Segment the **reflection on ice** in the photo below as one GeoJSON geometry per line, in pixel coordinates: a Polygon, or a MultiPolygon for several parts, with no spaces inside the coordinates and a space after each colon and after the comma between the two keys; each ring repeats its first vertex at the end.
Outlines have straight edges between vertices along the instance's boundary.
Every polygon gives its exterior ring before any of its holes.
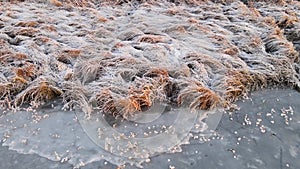
{"type": "MultiPolygon", "coordinates": [[[[110,125],[106,118],[100,113],[94,113],[90,118],[86,118],[82,111],[61,111],[62,106],[54,102],[51,107],[46,107],[35,110],[21,109],[17,111],[5,111],[1,114],[0,123],[0,133],[2,137],[3,146],[7,146],[12,150],[18,151],[19,153],[30,154],[34,153],[52,160],[70,163],[77,167],[94,161],[98,161],[104,159],[114,164],[119,165],[126,163],[138,166],[143,162],[147,161],[151,156],[166,152],[174,152],[175,147],[180,148],[180,144],[187,143],[189,136],[189,131],[208,113],[212,117],[212,112],[201,111],[197,112],[191,112],[187,109],[172,108],[168,108],[156,119],[151,122],[146,123],[131,121],[126,121],[114,126],[110,125]]],[[[213,118],[207,121],[218,123],[223,113],[215,113],[213,118]]],[[[198,132],[206,129],[198,126],[198,132]]],[[[206,125],[210,129],[215,126],[210,126],[208,122],[206,125]]]]}

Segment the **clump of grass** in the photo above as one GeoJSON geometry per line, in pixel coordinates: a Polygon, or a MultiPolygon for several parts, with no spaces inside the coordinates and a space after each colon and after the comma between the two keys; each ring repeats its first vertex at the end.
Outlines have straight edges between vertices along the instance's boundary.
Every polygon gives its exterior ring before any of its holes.
{"type": "Polygon", "coordinates": [[[42,102],[50,100],[59,96],[63,94],[63,91],[59,88],[57,86],[56,82],[47,77],[39,77],[39,78],[35,80],[24,90],[18,94],[16,96],[14,100],[16,106],[22,105],[22,104],[26,102],[28,103],[32,102],[37,103],[42,103],[42,102]]]}
{"type": "Polygon", "coordinates": [[[6,99],[7,98],[11,100],[13,100],[16,94],[17,94],[21,91],[28,85],[29,81],[25,79],[22,77],[16,75],[16,76],[8,78],[7,80],[7,78],[3,76],[4,77],[0,79],[0,100],[6,99]]]}
{"type": "Polygon", "coordinates": [[[40,32],[36,29],[31,27],[26,28],[28,27],[20,29],[15,32],[16,35],[21,35],[30,37],[34,37],[40,32]]]}
{"type": "Polygon", "coordinates": [[[87,83],[91,82],[98,79],[99,78],[105,73],[105,69],[109,69],[110,67],[119,68],[124,68],[129,67],[138,62],[132,57],[115,56],[108,53],[109,54],[104,55],[100,57],[96,57],[91,59],[85,60],[77,61],[77,63],[74,67],[74,76],[84,84],[87,83]]]}
{"type": "Polygon", "coordinates": [[[101,91],[96,94],[90,99],[93,104],[96,108],[100,110],[106,114],[111,115],[116,118],[121,117],[125,119],[134,114],[150,108],[154,102],[158,100],[161,101],[166,98],[166,88],[168,84],[169,80],[169,76],[167,70],[163,68],[152,68],[148,70],[143,69],[136,73],[134,79],[128,87],[121,86],[116,88],[116,87],[105,88],[95,89],[95,91],[101,91]]]}
{"type": "Polygon", "coordinates": [[[21,91],[23,86],[19,85],[17,80],[13,81],[8,80],[4,75],[0,75],[0,107],[4,109],[8,107],[11,108],[11,100],[13,100],[14,94],[18,92],[20,89],[21,91]]]}
{"type": "Polygon", "coordinates": [[[278,28],[268,35],[263,39],[265,44],[266,52],[275,55],[281,55],[286,56],[293,61],[293,62],[299,58],[299,53],[296,51],[295,50],[292,43],[288,41],[287,40],[284,36],[282,30],[281,30],[278,28]]]}
{"type": "Polygon", "coordinates": [[[225,100],[230,102],[234,102],[235,101],[240,97],[246,96],[248,94],[250,87],[251,86],[252,86],[254,81],[253,80],[248,71],[244,70],[233,70],[228,72],[226,77],[225,84],[226,91],[225,92],[225,100]]]}
{"type": "Polygon", "coordinates": [[[151,106],[153,102],[153,98],[151,96],[153,92],[151,86],[144,86],[142,89],[138,88],[140,89],[133,88],[133,87],[129,89],[129,95],[125,98],[121,99],[117,101],[117,106],[119,110],[119,112],[122,112],[122,117],[126,119],[127,118],[137,112],[139,112],[145,109],[147,109],[151,106]]]}
{"type": "Polygon", "coordinates": [[[138,42],[153,43],[163,43],[164,41],[163,37],[162,36],[154,35],[145,35],[141,37],[140,38],[138,41],[138,42]]]}
{"type": "Polygon", "coordinates": [[[34,21],[21,21],[17,23],[16,22],[15,26],[22,27],[36,27],[40,24],[38,22],[34,21]]]}
{"type": "Polygon", "coordinates": [[[103,89],[103,90],[96,94],[92,100],[94,102],[96,102],[95,106],[96,106],[105,114],[111,115],[116,118],[122,115],[118,110],[116,106],[115,101],[110,90],[108,89],[103,89]]]}
{"type": "Polygon", "coordinates": [[[227,48],[222,52],[228,55],[235,56],[237,56],[239,52],[239,51],[237,47],[229,47],[231,48],[227,48]]]}
{"type": "Polygon", "coordinates": [[[150,107],[152,107],[151,106],[153,102],[153,91],[151,87],[152,86],[137,87],[131,86],[128,90],[126,94],[123,96],[119,93],[114,93],[109,89],[104,89],[100,92],[97,94],[95,96],[92,100],[97,103],[96,104],[97,108],[103,112],[105,114],[111,115],[116,118],[121,117],[126,119],[127,118],[135,113],[139,112],[150,107]]]}
{"type": "Polygon", "coordinates": [[[278,26],[279,27],[282,29],[284,29],[293,25],[294,25],[294,24],[299,22],[297,15],[298,14],[294,14],[293,16],[285,14],[286,15],[282,15],[278,20],[276,23],[278,26]]]}
{"type": "Polygon", "coordinates": [[[149,70],[143,75],[144,77],[157,78],[159,82],[163,82],[168,81],[169,78],[169,74],[167,70],[162,68],[152,68],[149,70]]]}
{"type": "Polygon", "coordinates": [[[74,74],[76,78],[80,80],[83,84],[88,83],[95,80],[101,76],[104,72],[103,59],[101,58],[93,58],[86,61],[82,61],[78,62],[77,63],[74,68],[74,74]]]}
{"type": "Polygon", "coordinates": [[[15,68],[15,70],[14,70],[17,78],[18,77],[31,81],[29,80],[31,80],[35,78],[38,74],[38,70],[36,65],[29,63],[26,64],[22,67],[15,68]]]}
{"type": "Polygon", "coordinates": [[[179,105],[188,104],[188,105],[191,110],[195,110],[199,109],[204,110],[208,110],[216,107],[222,103],[220,96],[212,90],[208,88],[202,83],[198,81],[189,81],[184,84],[188,86],[184,88],[184,89],[180,91],[177,101],[179,105]]]}
{"type": "Polygon", "coordinates": [[[143,74],[143,80],[146,80],[146,84],[143,83],[143,84],[139,86],[148,86],[148,89],[150,86],[151,90],[152,100],[158,100],[162,102],[166,101],[167,96],[168,97],[173,97],[174,95],[169,93],[172,91],[172,93],[175,89],[174,82],[172,82],[172,78],[170,77],[170,73],[168,69],[166,68],[157,68],[153,67],[155,68],[150,68],[148,71],[143,74]]]}
{"type": "Polygon", "coordinates": [[[81,54],[81,50],[79,49],[66,49],[62,51],[64,52],[62,53],[64,53],[72,57],[77,57],[81,54]]]}
{"type": "Polygon", "coordinates": [[[205,65],[206,70],[212,70],[210,71],[214,72],[226,69],[225,68],[225,67],[221,62],[221,61],[216,59],[216,58],[206,55],[198,53],[191,53],[189,54],[183,58],[185,62],[193,61],[197,61],[197,62],[202,64],[205,65]]]}
{"type": "Polygon", "coordinates": [[[1,51],[0,52],[0,64],[6,65],[10,63],[11,62],[15,61],[19,61],[23,60],[28,59],[28,56],[22,53],[14,53],[6,49],[5,49],[1,51]]]}
{"type": "Polygon", "coordinates": [[[62,94],[63,102],[64,104],[63,109],[72,109],[78,107],[82,109],[86,114],[88,116],[92,113],[92,109],[90,104],[89,103],[88,97],[89,93],[85,87],[81,84],[79,82],[65,81],[62,85],[62,89],[63,93],[62,94]]]}
{"type": "Polygon", "coordinates": [[[12,83],[7,82],[5,83],[1,82],[0,85],[0,100],[4,99],[5,98],[10,96],[11,90],[13,86],[12,87],[12,83]]]}

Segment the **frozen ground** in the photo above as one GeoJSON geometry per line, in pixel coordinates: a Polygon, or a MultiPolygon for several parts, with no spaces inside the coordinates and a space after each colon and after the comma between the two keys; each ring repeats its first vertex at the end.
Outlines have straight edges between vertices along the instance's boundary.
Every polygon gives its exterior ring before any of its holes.
{"type": "Polygon", "coordinates": [[[132,3],[114,6],[75,7],[70,5],[56,6],[51,3],[34,3],[29,1],[15,3],[1,2],[0,11],[0,60],[1,64],[0,89],[1,103],[5,106],[10,107],[9,101],[16,106],[29,103],[36,107],[40,104],[51,99],[62,98],[66,109],[78,106],[88,114],[95,109],[126,118],[135,111],[150,107],[156,101],[187,106],[191,109],[208,109],[221,106],[229,108],[232,102],[246,95],[249,91],[275,85],[289,86],[293,88],[299,88],[299,14],[299,2],[275,3],[259,2],[247,5],[240,1],[221,3],[211,1],[203,2],[193,6],[182,4],[178,6],[171,2],[159,3],[132,3]],[[117,113],[116,109],[123,109],[117,113]]]}
{"type": "MultiPolygon", "coordinates": [[[[215,135],[211,136],[207,141],[200,140],[196,136],[190,139],[191,143],[187,145],[182,145],[182,152],[174,153],[167,153],[152,157],[150,162],[142,164],[144,168],[164,168],[168,169],[172,167],[179,168],[195,169],[202,168],[230,169],[237,168],[242,169],[251,168],[268,169],[279,168],[286,169],[290,168],[295,169],[299,168],[300,148],[300,107],[299,102],[300,94],[293,90],[265,90],[253,93],[250,99],[236,103],[242,108],[230,114],[224,114],[221,121],[217,127],[215,135]]],[[[25,169],[29,168],[36,169],[45,168],[68,169],[73,167],[66,162],[63,163],[55,162],[37,155],[24,155],[11,150],[7,150],[7,147],[1,147],[1,159],[0,167],[10,169],[16,168],[21,169],[25,169]]],[[[104,160],[91,163],[86,165],[81,169],[104,168],[112,169],[117,167],[104,160]]],[[[73,125],[76,132],[76,136],[85,137],[80,125],[73,125]]],[[[66,130],[68,125],[65,123],[62,125],[56,124],[47,127],[53,131],[64,126],[66,130]]],[[[51,145],[52,149],[58,152],[67,147],[60,147],[59,143],[51,145]]],[[[68,133],[65,137],[76,140],[76,137],[72,133],[68,133]]],[[[91,148],[87,153],[81,155],[95,155],[91,148]]],[[[127,164],[126,168],[137,168],[127,164]]],[[[74,114],[65,114],[62,116],[74,116],[74,114]]],[[[84,142],[88,145],[89,139],[84,142]]],[[[94,149],[98,148],[94,143],[94,149]]],[[[61,142],[64,140],[62,135],[61,142]]],[[[59,123],[64,120],[56,122],[59,123]]],[[[72,148],[68,148],[72,151],[72,148]]]]}

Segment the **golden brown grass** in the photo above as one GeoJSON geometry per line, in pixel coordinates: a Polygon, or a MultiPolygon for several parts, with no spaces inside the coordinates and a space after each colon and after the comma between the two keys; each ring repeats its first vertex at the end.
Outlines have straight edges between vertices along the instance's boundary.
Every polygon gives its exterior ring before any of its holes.
{"type": "Polygon", "coordinates": [[[40,77],[34,81],[24,90],[20,93],[16,95],[15,102],[15,104],[16,106],[21,105],[26,102],[29,103],[33,101],[35,103],[39,103],[50,100],[54,98],[63,94],[63,91],[57,87],[56,83],[49,79],[40,77]]]}
{"type": "Polygon", "coordinates": [[[163,42],[163,38],[162,36],[154,35],[145,35],[141,37],[138,41],[138,42],[153,43],[159,43],[163,42]]]}
{"type": "Polygon", "coordinates": [[[218,106],[222,103],[220,96],[217,94],[212,90],[206,87],[205,86],[203,83],[199,82],[190,82],[187,87],[180,91],[177,101],[179,105],[185,104],[189,104],[188,105],[191,110],[195,110],[199,109],[204,110],[212,109],[218,106]]]}
{"type": "Polygon", "coordinates": [[[13,100],[15,95],[21,91],[28,85],[28,81],[21,77],[16,76],[16,77],[13,78],[9,80],[5,79],[6,80],[2,79],[0,85],[0,100],[2,100],[6,98],[10,98],[8,99],[13,100]]]}
{"type": "Polygon", "coordinates": [[[10,97],[11,87],[12,89],[12,83],[6,82],[7,83],[1,82],[0,85],[0,100],[1,100],[7,97],[10,97]]]}
{"type": "Polygon", "coordinates": [[[130,88],[129,90],[129,94],[127,98],[118,100],[117,104],[119,108],[119,112],[122,112],[122,117],[126,119],[129,115],[130,116],[135,113],[151,107],[153,100],[152,96],[151,98],[152,91],[151,86],[146,86],[142,88],[144,89],[138,89],[130,88]]]}
{"type": "Polygon", "coordinates": [[[168,70],[161,68],[154,68],[156,67],[152,68],[145,73],[144,76],[146,77],[157,78],[157,79],[159,83],[163,83],[169,80],[169,75],[168,70]]]}
{"type": "Polygon", "coordinates": [[[239,97],[247,95],[249,91],[248,91],[251,86],[252,86],[254,81],[253,80],[248,71],[233,70],[228,72],[226,77],[225,88],[226,88],[225,95],[225,100],[231,102],[232,102],[236,101],[239,97]]]}
{"type": "Polygon", "coordinates": [[[150,108],[155,100],[159,100],[161,101],[166,98],[166,87],[169,81],[168,70],[161,68],[152,68],[140,74],[141,77],[136,76],[135,79],[129,87],[128,89],[121,86],[117,88],[104,88],[106,89],[101,88],[96,90],[100,91],[92,97],[91,102],[95,104],[97,108],[105,113],[113,116],[117,118],[118,117],[126,118],[136,113],[144,110],[150,108]]]}
{"type": "Polygon", "coordinates": [[[15,24],[17,25],[14,26],[23,27],[36,27],[40,24],[38,22],[34,21],[21,21],[15,24]]]}
{"type": "Polygon", "coordinates": [[[112,92],[110,89],[105,89],[101,90],[98,94],[96,94],[92,102],[96,102],[96,106],[102,111],[106,114],[112,115],[114,117],[121,117],[126,119],[128,117],[132,115],[137,112],[139,112],[152,106],[153,100],[154,100],[152,87],[150,86],[144,85],[146,86],[135,87],[133,86],[129,88],[125,96],[124,97],[112,92]]]}
{"type": "Polygon", "coordinates": [[[24,54],[20,53],[12,53],[12,52],[8,50],[5,50],[1,51],[0,49],[0,64],[7,65],[11,62],[14,61],[20,61],[28,58],[28,56],[24,54]]]}
{"type": "Polygon", "coordinates": [[[278,25],[278,27],[282,28],[280,29],[286,28],[294,24],[299,22],[298,18],[296,14],[291,15],[293,16],[289,15],[285,14],[286,15],[281,16],[279,20],[278,20],[276,24],[278,25]]]}
{"type": "Polygon", "coordinates": [[[58,0],[49,0],[50,3],[58,7],[59,7],[63,5],[62,2],[61,2],[58,0]]]}
{"type": "Polygon", "coordinates": [[[232,48],[228,48],[223,51],[223,53],[228,54],[226,55],[236,56],[239,52],[238,48],[236,47],[230,47],[232,48]]]}
{"type": "Polygon", "coordinates": [[[28,27],[30,28],[24,28],[18,30],[18,32],[17,30],[15,34],[17,35],[21,35],[31,37],[37,36],[35,35],[40,31],[34,28],[28,27]]]}
{"type": "Polygon", "coordinates": [[[64,52],[62,53],[64,53],[72,57],[77,57],[81,54],[81,50],[77,49],[66,49],[62,51],[64,52]]]}
{"type": "Polygon", "coordinates": [[[270,53],[274,55],[281,55],[286,56],[294,62],[295,61],[299,58],[299,53],[296,51],[295,50],[293,44],[286,39],[283,33],[283,30],[277,28],[273,30],[274,31],[263,39],[263,40],[265,44],[266,52],[270,53]]]}
{"type": "Polygon", "coordinates": [[[38,74],[38,71],[36,65],[29,63],[28,63],[22,67],[15,68],[15,71],[14,69],[16,76],[17,77],[18,77],[28,80],[34,79],[38,74]]]}
{"type": "Polygon", "coordinates": [[[117,109],[114,98],[111,95],[111,91],[108,89],[103,89],[103,90],[96,94],[94,100],[92,100],[96,102],[96,106],[105,114],[107,114],[111,115],[116,118],[123,115],[117,110],[117,109]]]}

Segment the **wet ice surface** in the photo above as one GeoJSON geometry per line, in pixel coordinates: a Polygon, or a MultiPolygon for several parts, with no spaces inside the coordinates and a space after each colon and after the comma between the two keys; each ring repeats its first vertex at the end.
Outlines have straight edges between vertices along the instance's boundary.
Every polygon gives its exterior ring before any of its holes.
{"type": "MultiPolygon", "coordinates": [[[[209,137],[201,137],[201,134],[192,133],[193,135],[190,139],[190,144],[186,145],[182,145],[182,152],[172,153],[166,153],[151,157],[149,161],[143,164],[144,168],[173,168],[199,168],[200,165],[206,168],[258,168],[262,169],[281,168],[299,168],[300,164],[299,160],[300,142],[300,108],[299,102],[300,94],[292,89],[280,90],[274,89],[254,92],[248,100],[237,102],[241,109],[232,113],[225,113],[214,134],[209,137]]],[[[1,163],[1,168],[38,168],[45,166],[48,168],[73,168],[66,162],[63,163],[51,161],[40,156],[47,156],[49,159],[49,152],[53,152],[51,160],[60,161],[64,159],[83,161],[88,159],[97,161],[97,157],[99,152],[106,157],[111,157],[115,160],[118,159],[109,153],[103,154],[103,151],[98,151],[99,146],[92,142],[89,138],[83,131],[78,121],[74,120],[74,114],[69,112],[62,113],[48,112],[49,117],[42,118],[38,123],[28,123],[24,128],[23,122],[32,117],[23,113],[12,115],[16,128],[12,129],[4,126],[12,126],[10,120],[1,121],[1,133],[6,133],[2,140],[4,146],[7,146],[14,150],[18,150],[20,154],[14,151],[8,151],[6,147],[1,147],[1,153],[3,157],[1,163]],[[22,155],[22,152],[28,152],[30,147],[30,152],[40,154],[38,155],[22,155]],[[50,120],[54,118],[57,120],[50,120]]],[[[104,160],[88,164],[82,168],[114,168],[117,167],[104,160]]],[[[10,119],[8,114],[1,116],[1,120],[6,119],[10,119]]],[[[128,164],[127,163],[126,168],[137,168],[128,164]]]]}
{"type": "Polygon", "coordinates": [[[143,3],[138,5],[106,6],[100,6],[96,8],[79,8],[67,6],[57,7],[48,3],[9,3],[1,2],[0,11],[0,43],[1,65],[0,88],[1,102],[6,103],[6,99],[20,105],[25,102],[36,101],[46,101],[50,98],[63,98],[66,109],[78,104],[87,114],[93,107],[105,110],[113,108],[111,104],[104,104],[114,99],[119,107],[130,107],[120,114],[125,116],[133,112],[136,105],[132,104],[141,93],[144,104],[149,107],[155,99],[159,99],[176,104],[186,101],[190,108],[208,109],[217,105],[228,105],[251,90],[273,85],[286,85],[300,87],[299,74],[298,31],[300,27],[299,22],[299,2],[288,3],[285,7],[277,4],[256,3],[255,8],[246,5],[240,1],[235,1],[231,3],[220,3],[209,1],[192,7],[184,5],[177,6],[172,3],[162,3],[158,5],[143,3]],[[276,12],[269,11],[276,8],[276,12]]]}
{"type": "Polygon", "coordinates": [[[203,111],[191,112],[187,109],[179,108],[172,110],[165,111],[159,118],[153,120],[153,122],[142,123],[129,121],[123,121],[115,127],[111,122],[99,113],[93,114],[88,120],[83,111],[62,111],[59,100],[36,110],[31,109],[11,111],[3,111],[0,120],[0,133],[2,137],[3,146],[7,146],[11,149],[24,154],[36,154],[54,161],[58,161],[62,163],[69,163],[76,167],[80,167],[92,162],[97,161],[106,160],[114,164],[121,165],[127,163],[141,167],[141,163],[148,161],[151,157],[167,152],[177,152],[182,150],[178,147],[176,150],[174,147],[187,143],[186,140],[190,137],[189,132],[191,130],[198,133],[203,133],[200,131],[206,131],[206,135],[210,134],[209,130],[214,130],[219,122],[222,115],[222,111],[203,111]],[[209,113],[214,115],[208,115],[208,118],[204,119],[209,113]]]}
{"type": "Polygon", "coordinates": [[[1,133],[4,133],[3,143],[2,146],[8,146],[12,149],[24,154],[33,153],[41,155],[55,161],[65,162],[68,161],[78,166],[82,165],[83,162],[86,163],[90,160],[95,160],[103,158],[102,156],[106,156],[109,161],[109,153],[102,152],[102,149],[94,144],[85,134],[77,120],[74,112],[63,112],[59,110],[48,110],[45,111],[47,112],[37,113],[22,111],[18,111],[14,113],[10,113],[1,117],[1,133]],[[38,118],[38,122],[34,120],[38,118]],[[39,117],[34,116],[35,114],[39,117]]]}

